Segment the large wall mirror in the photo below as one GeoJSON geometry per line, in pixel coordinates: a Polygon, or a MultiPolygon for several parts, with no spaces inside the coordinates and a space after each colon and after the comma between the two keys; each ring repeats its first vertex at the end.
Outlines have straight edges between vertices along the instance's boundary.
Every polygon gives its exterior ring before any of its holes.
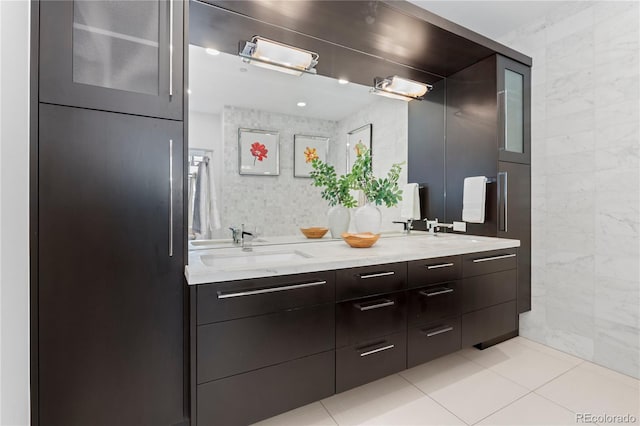
{"type": "MultiPolygon", "coordinates": [[[[304,242],[300,227],[327,226],[328,205],[308,176],[309,167],[304,152],[313,149],[341,174],[346,172],[354,156],[354,145],[359,140],[372,147],[374,175],[385,175],[393,163],[404,162],[400,185],[411,181],[421,183],[431,173],[438,173],[441,156],[433,164],[411,164],[409,138],[424,140],[425,149],[435,156],[444,155],[444,125],[443,78],[321,41],[287,33],[248,19],[236,22],[239,17],[212,6],[195,4],[200,8],[189,48],[189,241],[192,248],[209,247],[204,240],[222,241],[231,239],[230,227],[246,224],[257,231],[262,243],[276,243],[297,238],[304,242]],[[287,43],[319,52],[318,73],[296,76],[246,63],[238,55],[238,43],[261,32],[277,32],[260,35],[285,38],[287,43]],[[371,93],[374,76],[402,75],[434,85],[434,91],[427,94],[424,101],[406,101],[377,96],[371,93]],[[201,214],[206,205],[212,207],[209,215],[201,214]],[[208,190],[211,200],[203,196],[208,190]],[[322,68],[323,60],[330,65],[322,68]]],[[[392,208],[381,207],[383,214],[382,232],[400,231],[402,227],[391,222],[400,218],[400,206],[392,208]]],[[[431,207],[424,199],[424,217],[431,207]]]]}

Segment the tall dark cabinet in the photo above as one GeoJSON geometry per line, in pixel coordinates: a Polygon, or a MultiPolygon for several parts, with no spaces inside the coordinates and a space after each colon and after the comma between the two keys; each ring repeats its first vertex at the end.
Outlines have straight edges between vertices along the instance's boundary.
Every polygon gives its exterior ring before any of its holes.
{"type": "Polygon", "coordinates": [[[37,207],[37,318],[36,388],[34,392],[33,423],[43,425],[164,425],[188,425],[186,383],[184,268],[183,74],[183,1],[44,1],[40,3],[37,207]]]}
{"type": "Polygon", "coordinates": [[[445,178],[446,194],[446,222],[462,220],[463,183],[465,177],[483,175],[495,180],[487,185],[486,221],[482,224],[468,224],[467,231],[472,234],[518,239],[521,243],[518,259],[518,313],[531,310],[531,265],[531,238],[530,207],[531,203],[530,168],[530,67],[499,55],[494,55],[447,77],[445,178]]]}

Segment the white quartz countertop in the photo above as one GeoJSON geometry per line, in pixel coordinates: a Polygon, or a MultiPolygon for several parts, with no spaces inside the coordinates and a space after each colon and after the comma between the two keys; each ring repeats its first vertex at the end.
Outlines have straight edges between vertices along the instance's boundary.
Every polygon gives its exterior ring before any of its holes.
{"type": "Polygon", "coordinates": [[[519,240],[455,234],[440,234],[436,236],[418,232],[403,236],[380,238],[372,248],[352,248],[341,240],[324,240],[316,242],[255,246],[252,252],[243,252],[239,247],[189,251],[189,265],[185,266],[185,275],[189,285],[312,272],[424,259],[519,247],[519,240]]]}

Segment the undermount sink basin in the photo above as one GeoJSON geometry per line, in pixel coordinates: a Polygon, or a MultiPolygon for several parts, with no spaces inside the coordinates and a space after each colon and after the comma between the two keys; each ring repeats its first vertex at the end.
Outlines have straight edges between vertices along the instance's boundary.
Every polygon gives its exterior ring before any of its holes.
{"type": "MultiPolygon", "coordinates": [[[[233,242],[228,238],[226,239],[217,239],[199,240],[195,240],[189,241],[190,249],[200,249],[223,248],[229,248],[234,246],[233,242]]],[[[252,241],[254,243],[262,243],[266,242],[266,240],[259,238],[257,238],[252,241]]]]}
{"type": "Polygon", "coordinates": [[[245,267],[258,266],[268,264],[276,264],[287,263],[293,261],[299,261],[312,257],[305,253],[296,250],[294,251],[248,252],[243,252],[235,254],[211,254],[202,256],[201,259],[205,265],[218,268],[241,267],[245,267]]]}

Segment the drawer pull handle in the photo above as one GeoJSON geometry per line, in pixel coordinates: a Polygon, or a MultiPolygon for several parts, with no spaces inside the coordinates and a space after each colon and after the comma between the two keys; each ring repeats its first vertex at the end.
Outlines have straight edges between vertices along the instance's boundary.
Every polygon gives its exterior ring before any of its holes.
{"type": "Polygon", "coordinates": [[[419,292],[419,294],[428,297],[430,297],[444,294],[453,293],[455,289],[449,288],[444,288],[442,287],[437,289],[434,291],[429,292],[425,290],[419,292]]]}
{"type": "Polygon", "coordinates": [[[512,253],[513,254],[508,254],[497,256],[485,258],[475,259],[472,261],[475,263],[479,263],[489,261],[497,260],[515,257],[517,255],[512,253]]]}
{"type": "Polygon", "coordinates": [[[387,299],[382,299],[381,303],[367,305],[362,303],[358,303],[354,304],[355,307],[361,311],[366,311],[381,308],[395,305],[395,301],[387,299]]]}
{"type": "Polygon", "coordinates": [[[327,284],[327,281],[317,281],[297,284],[285,286],[265,288],[260,289],[237,292],[228,293],[218,292],[218,299],[223,299],[237,297],[247,296],[270,293],[291,290],[327,284]]]}
{"type": "Polygon", "coordinates": [[[362,279],[366,279],[379,277],[388,276],[394,275],[395,273],[394,271],[390,271],[388,272],[384,272],[369,274],[360,275],[361,280],[362,279]]]}
{"type": "Polygon", "coordinates": [[[424,331],[424,332],[426,335],[426,337],[431,337],[448,332],[453,330],[453,327],[449,326],[433,331],[424,331]]]}
{"type": "Polygon", "coordinates": [[[428,265],[425,267],[429,270],[443,268],[454,266],[454,263],[446,263],[442,264],[432,265],[428,265]]]}
{"type": "Polygon", "coordinates": [[[386,346],[375,349],[360,353],[360,357],[364,357],[370,355],[380,352],[388,350],[393,348],[396,346],[393,344],[391,344],[386,346]]]}

